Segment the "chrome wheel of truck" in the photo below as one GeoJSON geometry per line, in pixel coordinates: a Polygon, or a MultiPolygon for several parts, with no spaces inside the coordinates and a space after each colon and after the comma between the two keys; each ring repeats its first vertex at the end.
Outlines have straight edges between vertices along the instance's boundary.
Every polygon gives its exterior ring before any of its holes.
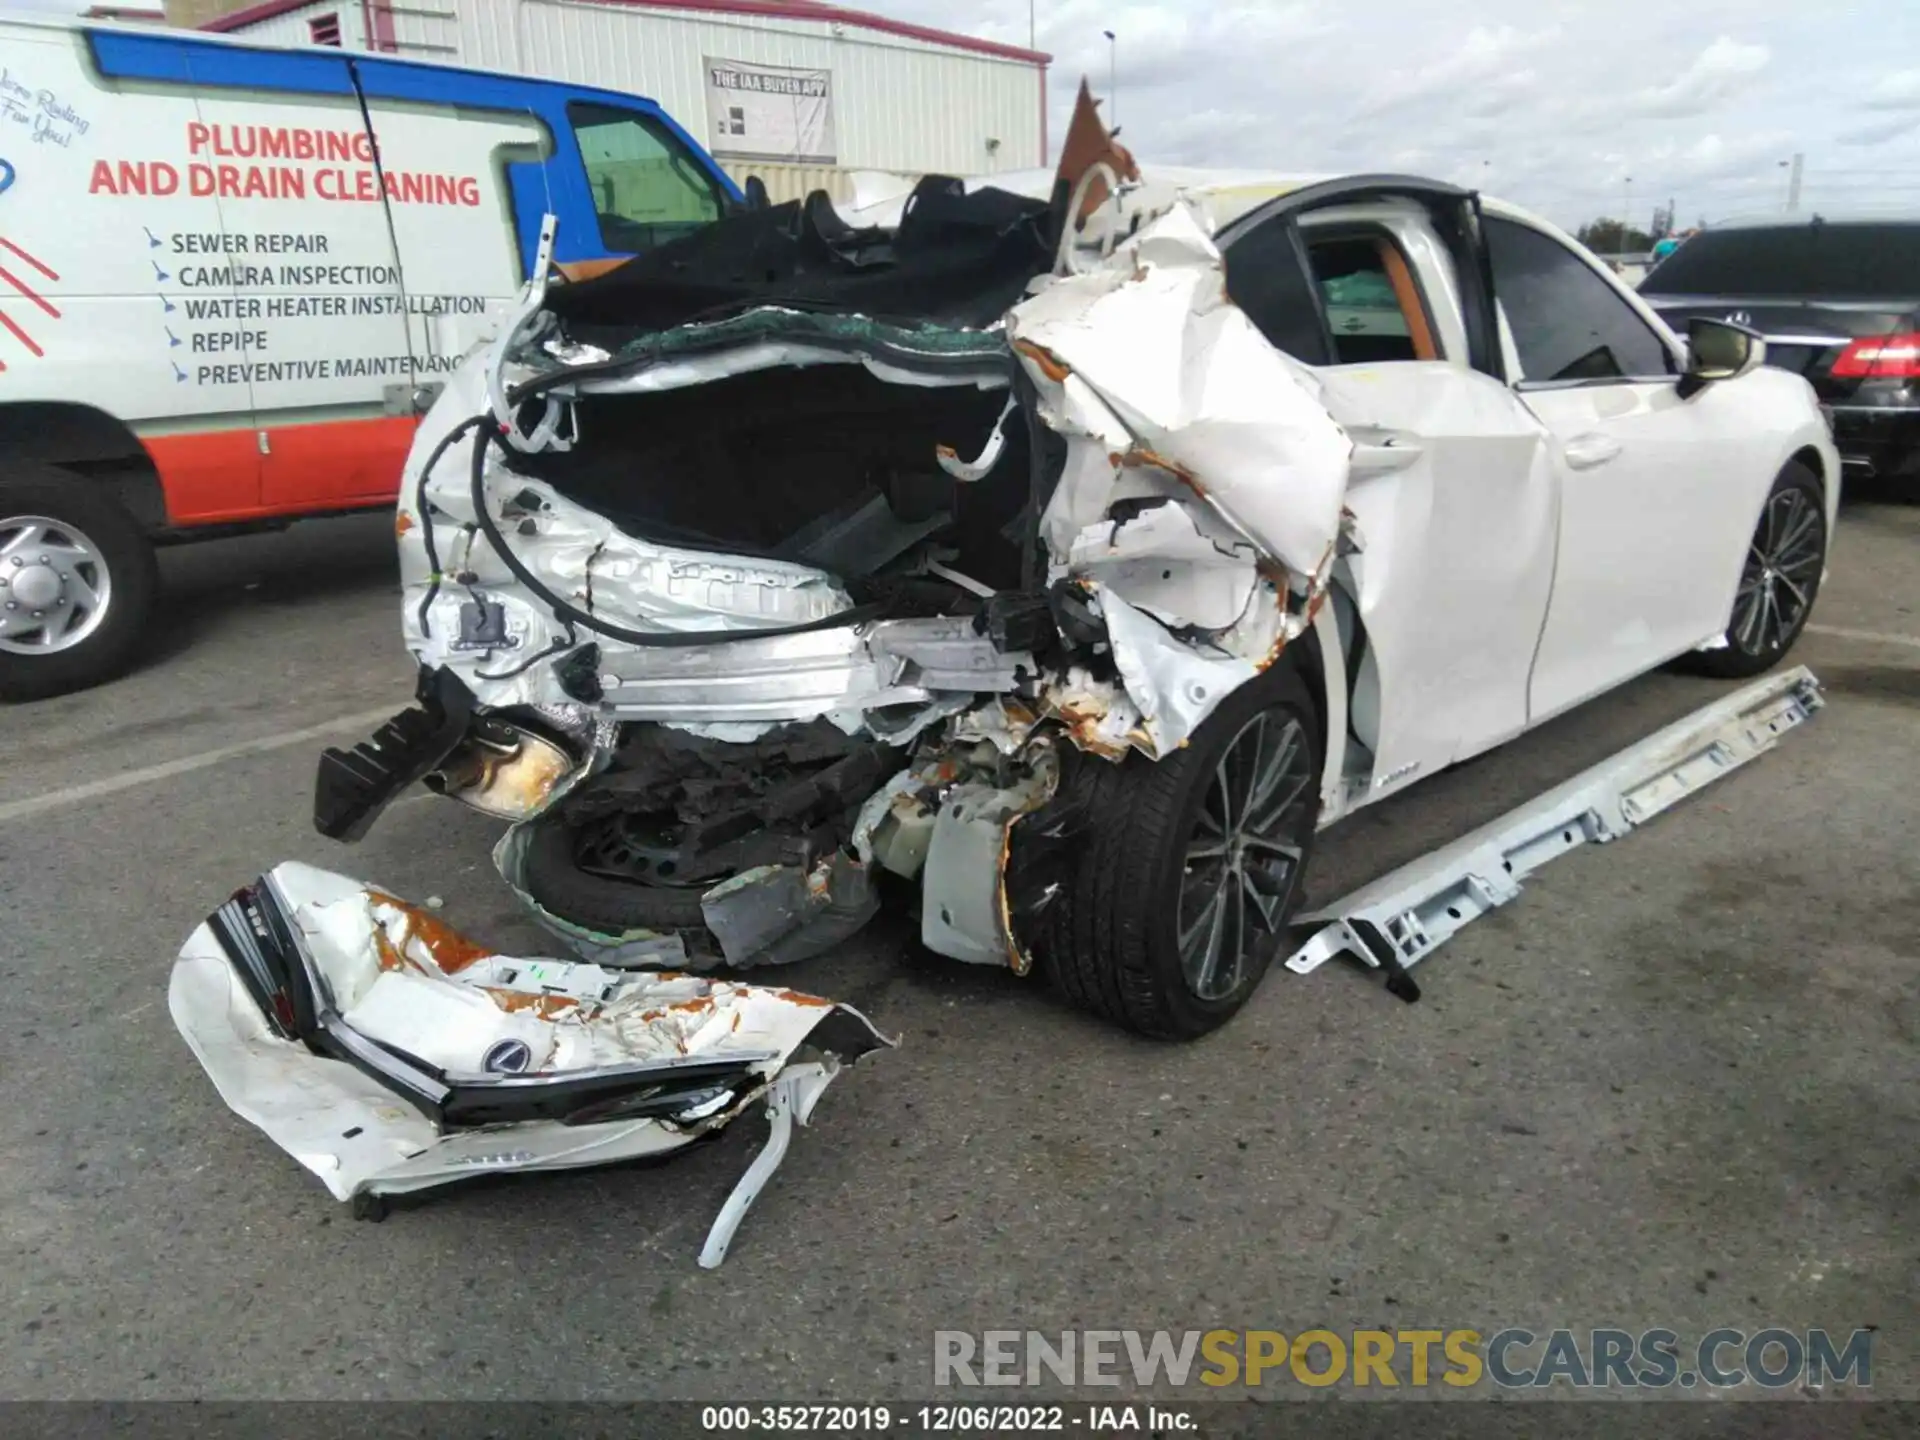
{"type": "Polygon", "coordinates": [[[96,632],[105,620],[112,600],[112,574],[97,544],[77,525],[46,515],[10,515],[0,512],[0,622],[0,650],[29,655],[51,654],[78,646],[96,632]]]}
{"type": "Polygon", "coordinates": [[[157,594],[157,573],[151,546],[135,521],[110,494],[82,478],[39,465],[0,473],[0,701],[39,699],[95,685],[115,675],[133,658],[157,594]]]}

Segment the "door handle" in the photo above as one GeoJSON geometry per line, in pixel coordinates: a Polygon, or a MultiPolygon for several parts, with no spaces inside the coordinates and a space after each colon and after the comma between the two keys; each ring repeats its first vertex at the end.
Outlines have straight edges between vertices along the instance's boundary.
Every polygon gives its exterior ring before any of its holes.
{"type": "Polygon", "coordinates": [[[1350,460],[1350,474],[1355,477],[1387,474],[1406,469],[1418,462],[1425,451],[1415,435],[1366,427],[1349,427],[1348,433],[1353,445],[1350,460]]]}
{"type": "Polygon", "coordinates": [[[1595,468],[1619,456],[1622,446],[1618,441],[1603,433],[1590,432],[1575,437],[1566,442],[1563,452],[1566,462],[1571,469],[1582,470],[1595,468]]]}

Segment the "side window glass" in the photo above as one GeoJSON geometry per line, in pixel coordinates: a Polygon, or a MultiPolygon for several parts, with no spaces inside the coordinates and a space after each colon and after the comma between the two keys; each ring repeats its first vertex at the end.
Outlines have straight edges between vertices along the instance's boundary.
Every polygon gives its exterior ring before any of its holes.
{"type": "Polygon", "coordinates": [[[1233,242],[1225,254],[1228,294],[1271,345],[1303,363],[1314,365],[1330,364],[1331,355],[1313,290],[1285,218],[1258,225],[1233,242]]]}
{"type": "Polygon", "coordinates": [[[1496,296],[1507,318],[1526,382],[1570,381],[1667,376],[1674,368],[1665,344],[1612,288],[1562,243],[1525,225],[1488,216],[1486,230],[1496,296]]]}
{"type": "Polygon", "coordinates": [[[1309,253],[1315,280],[1320,290],[1337,364],[1352,364],[1439,359],[1424,301],[1404,257],[1391,240],[1383,234],[1375,236],[1309,239],[1309,253]]]}
{"type": "Polygon", "coordinates": [[[582,155],[604,245],[613,252],[638,253],[674,240],[720,217],[723,209],[722,193],[716,181],[678,139],[656,121],[635,111],[579,102],[569,106],[568,115],[582,155]]]}

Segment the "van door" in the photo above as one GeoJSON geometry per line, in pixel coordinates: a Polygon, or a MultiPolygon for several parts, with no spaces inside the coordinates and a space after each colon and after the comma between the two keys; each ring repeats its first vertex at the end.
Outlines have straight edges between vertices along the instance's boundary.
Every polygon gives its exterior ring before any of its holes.
{"type": "Polygon", "coordinates": [[[430,393],[474,346],[492,338],[531,272],[543,215],[559,217],[555,261],[565,279],[582,279],[719,217],[740,194],[714,162],[656,106],[643,99],[526,78],[454,71],[361,55],[350,61],[378,142],[390,223],[401,268],[416,379],[430,393]]]}
{"type": "Polygon", "coordinates": [[[206,48],[223,72],[200,95],[204,124],[194,138],[192,158],[220,201],[240,313],[232,323],[196,329],[191,344],[211,362],[244,368],[250,376],[262,457],[261,492],[264,510],[285,513],[380,504],[393,498],[415,422],[410,405],[390,411],[387,388],[411,384],[412,370],[399,267],[389,227],[375,148],[345,56],[206,48]]]}
{"type": "Polygon", "coordinates": [[[33,201],[8,212],[24,221],[24,232],[9,235],[36,255],[34,270],[49,286],[44,319],[60,323],[31,379],[43,397],[92,405],[131,425],[161,477],[168,521],[180,525],[250,518],[260,510],[261,467],[250,373],[238,353],[206,346],[202,336],[238,329],[242,306],[227,252],[227,224],[208,158],[199,153],[208,132],[206,97],[223,76],[218,48],[162,34],[89,30],[26,32],[50,38],[48,45],[21,45],[9,33],[5,81],[32,91],[34,107],[63,117],[37,130],[38,142],[10,156],[22,170],[13,194],[33,201]]]}
{"type": "Polygon", "coordinates": [[[399,413],[428,404],[449,373],[474,346],[492,338],[524,282],[518,217],[508,176],[524,168],[541,174],[554,144],[539,116],[505,102],[498,79],[380,60],[356,59],[352,67],[376,140],[385,198],[385,220],[399,264],[403,311],[412,366],[410,377],[388,377],[387,405],[399,413]]]}

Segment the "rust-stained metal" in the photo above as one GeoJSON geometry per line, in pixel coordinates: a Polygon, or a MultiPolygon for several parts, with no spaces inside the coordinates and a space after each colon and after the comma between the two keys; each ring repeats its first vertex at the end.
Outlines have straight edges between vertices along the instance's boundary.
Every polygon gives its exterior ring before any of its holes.
{"type": "Polygon", "coordinates": [[[789,989],[780,989],[769,992],[775,997],[797,1005],[808,1007],[830,1008],[834,1002],[815,996],[789,989]]]}
{"type": "Polygon", "coordinates": [[[1078,699],[1047,706],[1047,715],[1062,725],[1076,748],[1104,759],[1117,762],[1125,759],[1130,752],[1130,745],[1109,739],[1099,732],[1108,712],[1090,699],[1078,699]]]}
{"type": "Polygon", "coordinates": [[[562,1014],[579,1008],[579,1001],[573,996],[527,992],[497,987],[482,987],[494,1004],[507,1013],[528,1013],[541,1020],[554,1020],[562,1014]]]}
{"type": "Polygon", "coordinates": [[[575,769],[575,761],[564,749],[543,737],[515,729],[509,739],[497,740],[480,735],[470,736],[428,781],[437,791],[486,814],[510,820],[528,819],[544,810],[556,787],[575,769]]]}
{"type": "Polygon", "coordinates": [[[1064,382],[1072,373],[1071,368],[1046,348],[1028,340],[1016,340],[1013,348],[1032,361],[1048,379],[1056,383],[1064,382]]]}
{"type": "Polygon", "coordinates": [[[1207,487],[1189,467],[1148,447],[1136,445],[1114,459],[1117,466],[1128,468],[1155,468],[1173,476],[1189,486],[1202,500],[1207,497],[1207,487]]]}
{"type": "Polygon", "coordinates": [[[1030,973],[1033,965],[1032,957],[1020,943],[1014,927],[1011,901],[1006,880],[1010,861],[1014,826],[1010,822],[1003,830],[998,868],[1000,879],[998,894],[1001,928],[1006,948],[1009,966],[1015,975],[1024,977],[1030,973]]]}
{"type": "Polygon", "coordinates": [[[419,966],[407,952],[412,942],[417,940],[443,974],[454,975],[476,962],[494,957],[498,953],[468,939],[432,912],[379,891],[368,889],[369,902],[376,907],[388,907],[404,920],[401,937],[397,944],[390,942],[385,925],[375,925],[376,951],[385,946],[395,951],[400,964],[388,965],[382,959],[382,968],[395,969],[419,966]]]}
{"type": "Polygon", "coordinates": [[[425,974],[425,968],[396,948],[381,929],[375,928],[373,938],[377,964],[382,971],[393,973],[410,971],[425,974]]]}

